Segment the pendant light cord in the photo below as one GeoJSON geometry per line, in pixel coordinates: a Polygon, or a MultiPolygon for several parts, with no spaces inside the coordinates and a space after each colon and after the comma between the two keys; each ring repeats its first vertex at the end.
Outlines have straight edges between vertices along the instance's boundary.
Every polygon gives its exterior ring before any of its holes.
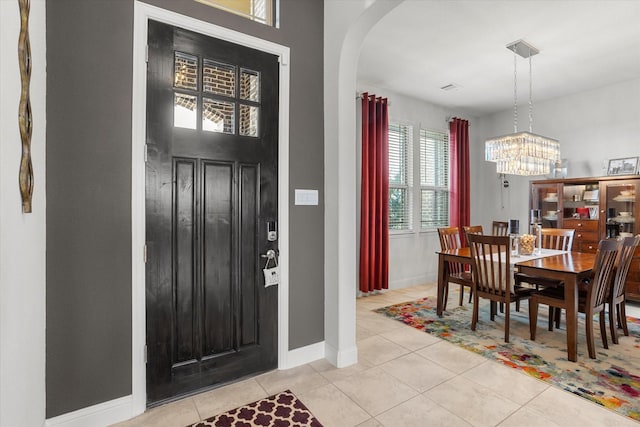
{"type": "MultiPolygon", "coordinates": [[[[529,120],[529,132],[533,133],[532,129],[533,119],[533,111],[532,88],[532,59],[531,50],[529,49],[529,84],[528,118],[529,120]]],[[[513,47],[514,57],[514,133],[518,133],[518,118],[517,95],[517,54],[515,46],[513,47]]]]}
{"type": "Polygon", "coordinates": [[[532,91],[532,58],[531,51],[529,48],[529,73],[530,77],[529,82],[529,132],[532,133],[533,112],[532,91]]]}
{"type": "Polygon", "coordinates": [[[517,98],[517,61],[516,48],[514,45],[513,49],[514,57],[514,133],[518,133],[518,128],[517,123],[518,119],[517,98]]]}

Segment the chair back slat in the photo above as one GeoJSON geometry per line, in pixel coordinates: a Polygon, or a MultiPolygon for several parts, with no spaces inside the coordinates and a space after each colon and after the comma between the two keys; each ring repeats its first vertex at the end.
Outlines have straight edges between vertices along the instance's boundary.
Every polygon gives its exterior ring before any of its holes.
{"type": "MultiPolygon", "coordinates": [[[[441,228],[438,228],[438,232],[440,244],[442,250],[457,249],[462,247],[461,242],[459,228],[457,227],[445,227],[441,228]]],[[[450,274],[458,274],[464,272],[465,268],[464,264],[453,262],[448,262],[450,274]]]]}
{"type": "Polygon", "coordinates": [[[475,225],[471,226],[463,226],[464,233],[468,235],[469,234],[478,234],[482,235],[483,233],[483,226],[481,225],[475,225]]]}
{"type": "Polygon", "coordinates": [[[572,251],[572,246],[575,230],[573,229],[566,229],[544,228],[541,231],[542,242],[541,243],[542,248],[568,251],[572,251]]]}
{"type": "Polygon", "coordinates": [[[469,234],[480,234],[480,235],[484,234],[483,231],[483,226],[481,225],[474,225],[472,226],[463,226],[464,237],[464,241],[465,241],[467,246],[469,246],[468,239],[469,238],[467,238],[469,234]]]}
{"type": "Polygon", "coordinates": [[[505,236],[509,234],[509,224],[508,222],[498,221],[493,221],[492,224],[492,234],[494,235],[505,236]]]}
{"type": "Polygon", "coordinates": [[[600,240],[594,265],[593,274],[593,279],[589,286],[587,299],[590,306],[595,308],[604,305],[610,290],[611,282],[614,276],[615,266],[618,254],[618,242],[614,240],[600,240]]]}
{"type": "Polygon", "coordinates": [[[627,277],[636,247],[640,244],[640,235],[633,237],[627,237],[623,238],[619,246],[619,253],[617,263],[617,267],[612,286],[611,294],[615,298],[620,297],[624,294],[626,286],[625,286],[627,277]]]}
{"type": "Polygon", "coordinates": [[[467,237],[469,241],[471,256],[473,276],[476,288],[479,292],[483,292],[496,295],[503,295],[513,292],[511,280],[510,261],[510,240],[509,236],[500,236],[473,234],[469,234],[467,237]]]}
{"type": "Polygon", "coordinates": [[[441,249],[443,250],[460,248],[461,246],[460,236],[458,227],[448,227],[444,228],[438,228],[438,232],[440,241],[441,249]]]}

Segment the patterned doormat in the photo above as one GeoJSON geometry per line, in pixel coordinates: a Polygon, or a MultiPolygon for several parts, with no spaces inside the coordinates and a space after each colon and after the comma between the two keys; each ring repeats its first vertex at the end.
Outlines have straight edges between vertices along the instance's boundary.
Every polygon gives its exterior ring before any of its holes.
{"type": "Polygon", "coordinates": [[[510,327],[510,343],[504,343],[504,315],[499,314],[494,322],[490,321],[488,300],[480,299],[479,319],[476,331],[471,331],[472,304],[452,307],[457,298],[449,295],[450,306],[441,319],[436,315],[436,297],[429,297],[419,300],[392,305],[374,310],[378,312],[488,358],[492,359],[615,411],[640,422],[640,319],[628,317],[629,336],[624,336],[619,329],[619,344],[613,344],[609,335],[609,350],[603,348],[599,326],[595,320],[594,329],[597,360],[589,359],[587,351],[584,314],[580,314],[578,320],[578,362],[571,362],[567,360],[565,320],[563,312],[561,329],[548,332],[547,305],[540,305],[536,341],[529,340],[528,304],[524,301],[520,312],[516,312],[512,304],[510,327]]]}
{"type": "Polygon", "coordinates": [[[277,394],[217,415],[187,427],[249,427],[253,426],[272,427],[322,427],[322,425],[296,396],[291,391],[287,390],[277,394]]]}

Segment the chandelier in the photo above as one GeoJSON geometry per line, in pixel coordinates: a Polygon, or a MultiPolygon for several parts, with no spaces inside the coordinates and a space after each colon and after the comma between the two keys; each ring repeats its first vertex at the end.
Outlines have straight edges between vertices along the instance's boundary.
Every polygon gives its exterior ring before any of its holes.
{"type": "Polygon", "coordinates": [[[551,164],[560,161],[560,152],[559,141],[532,133],[533,112],[532,91],[532,62],[531,57],[539,53],[538,49],[521,40],[505,46],[514,53],[514,133],[488,139],[485,143],[485,160],[495,162],[497,173],[527,176],[542,175],[550,174],[551,164]],[[518,132],[517,125],[517,55],[529,59],[529,131],[518,132]]]}

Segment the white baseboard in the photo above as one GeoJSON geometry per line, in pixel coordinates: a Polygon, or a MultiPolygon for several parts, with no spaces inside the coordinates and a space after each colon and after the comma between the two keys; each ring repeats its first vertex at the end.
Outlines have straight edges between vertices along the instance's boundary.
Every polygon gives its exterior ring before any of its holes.
{"type": "Polygon", "coordinates": [[[436,282],[437,280],[437,274],[424,274],[418,276],[396,280],[394,280],[389,282],[389,289],[398,289],[420,285],[422,284],[436,282]]]}
{"type": "MultiPolygon", "coordinates": [[[[134,414],[133,404],[133,398],[131,395],[88,407],[52,418],[45,420],[45,427],[104,427],[127,420],[139,414],[134,414]]],[[[292,350],[287,353],[287,360],[285,366],[281,366],[280,369],[287,369],[306,364],[325,357],[325,342],[323,341],[300,348],[292,350]]]]}
{"type": "Polygon", "coordinates": [[[323,341],[311,345],[288,351],[286,363],[279,369],[288,369],[308,363],[325,357],[325,343],[323,341]]]}
{"type": "Polygon", "coordinates": [[[354,364],[358,362],[357,353],[357,347],[352,347],[351,349],[338,352],[335,348],[329,345],[326,345],[325,354],[326,354],[326,358],[330,363],[339,368],[347,367],[354,364]]]}
{"type": "Polygon", "coordinates": [[[105,402],[45,420],[45,427],[105,427],[134,417],[133,408],[133,397],[130,395],[124,397],[105,402]]]}
{"type": "Polygon", "coordinates": [[[344,351],[339,352],[337,355],[337,362],[336,366],[339,368],[347,367],[357,363],[358,359],[357,358],[357,347],[352,347],[351,349],[344,351]]]}

